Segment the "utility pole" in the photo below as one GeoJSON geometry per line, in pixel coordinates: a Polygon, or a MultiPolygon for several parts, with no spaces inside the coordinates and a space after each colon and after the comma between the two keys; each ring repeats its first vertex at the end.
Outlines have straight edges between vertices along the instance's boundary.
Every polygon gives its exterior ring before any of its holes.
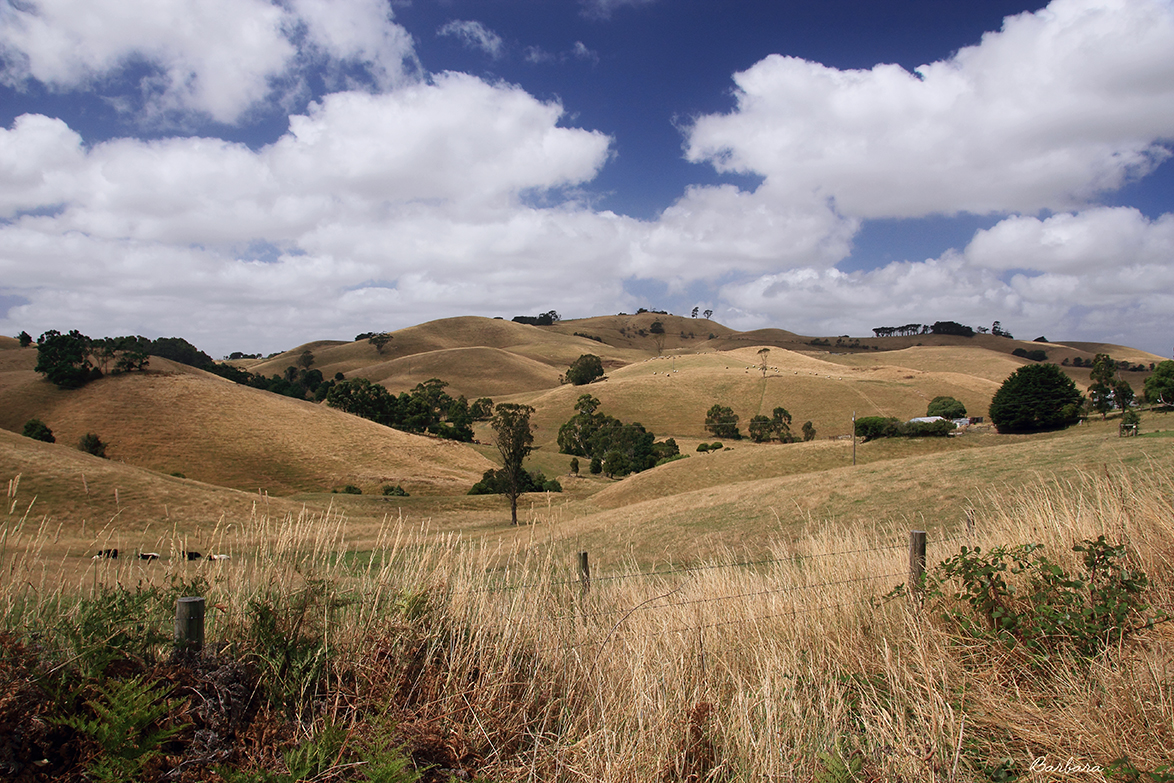
{"type": "Polygon", "coordinates": [[[854,467],[856,464],[856,435],[855,431],[856,413],[857,412],[853,411],[852,418],[852,463],[854,467]]]}

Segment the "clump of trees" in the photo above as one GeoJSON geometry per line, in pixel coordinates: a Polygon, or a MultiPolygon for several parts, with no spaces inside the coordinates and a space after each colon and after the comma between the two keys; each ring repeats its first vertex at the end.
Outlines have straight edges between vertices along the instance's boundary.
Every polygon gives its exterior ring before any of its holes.
{"type": "Polygon", "coordinates": [[[714,404],[707,412],[704,425],[706,430],[717,437],[740,439],[741,435],[738,429],[739,418],[730,407],[714,404]]]}
{"type": "Polygon", "coordinates": [[[601,358],[592,354],[584,354],[574,361],[563,376],[563,381],[577,386],[589,384],[604,375],[601,358]]]}
{"type": "Polygon", "coordinates": [[[552,310],[536,316],[524,316],[520,315],[513,317],[512,321],[517,323],[540,326],[549,326],[560,321],[561,317],[557,311],[552,310]]]}
{"type": "Polygon", "coordinates": [[[1073,380],[1054,364],[1033,364],[1022,366],[1006,379],[994,396],[989,409],[989,416],[1000,433],[1023,433],[1061,429],[1079,421],[1083,398],[1073,380]]]}
{"type": "Polygon", "coordinates": [[[953,422],[945,419],[929,422],[904,422],[892,417],[873,416],[857,418],[855,424],[855,434],[866,442],[881,438],[904,437],[908,438],[931,437],[946,437],[957,428],[953,422]]]}
{"type": "Polygon", "coordinates": [[[1044,350],[1038,349],[1028,350],[1021,347],[1012,351],[1012,355],[1041,363],[1047,359],[1047,354],[1044,350]]]}
{"type": "MultiPolygon", "coordinates": [[[[472,423],[475,419],[472,409],[463,395],[455,399],[444,391],[448,384],[444,381],[434,378],[417,385],[410,391],[394,396],[383,386],[364,378],[355,378],[334,382],[325,397],[327,405],[399,430],[415,433],[427,433],[443,438],[466,442],[473,441],[472,423]]],[[[484,397],[473,405],[481,412],[493,402],[484,397]]]]}
{"type": "Polygon", "coordinates": [[[879,327],[872,330],[876,337],[903,336],[912,336],[933,334],[938,335],[952,335],[968,337],[974,337],[975,331],[971,327],[952,321],[938,321],[931,325],[914,323],[893,327],[879,327]]]}
{"type": "Polygon", "coordinates": [[[37,339],[38,360],[34,370],[45,375],[46,379],[60,388],[72,389],[80,387],[93,380],[102,377],[102,372],[91,361],[93,346],[92,339],[76,330],[72,330],[67,334],[63,334],[56,330],[48,330],[37,339]]]}
{"type": "Polygon", "coordinates": [[[760,414],[753,417],[748,424],[748,431],[752,440],[757,443],[762,443],[774,440],[784,443],[790,443],[797,442],[799,438],[791,432],[790,426],[792,421],[792,415],[783,407],[777,407],[773,410],[771,418],[760,414]]]}
{"type": "Polygon", "coordinates": [[[640,423],[626,423],[599,411],[600,401],[589,394],[582,394],[575,404],[576,414],[560,427],[557,439],[561,453],[591,458],[591,473],[601,473],[614,477],[620,477],[652,468],[662,461],[679,455],[679,447],[672,438],[657,443],[654,433],[645,429],[640,423]]]}

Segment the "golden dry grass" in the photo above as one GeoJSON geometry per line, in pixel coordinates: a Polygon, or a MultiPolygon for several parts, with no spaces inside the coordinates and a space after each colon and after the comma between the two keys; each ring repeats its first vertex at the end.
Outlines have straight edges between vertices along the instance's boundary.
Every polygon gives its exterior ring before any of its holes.
{"type": "Polygon", "coordinates": [[[280,495],[300,491],[327,491],[351,483],[371,493],[385,483],[402,484],[412,493],[447,493],[469,487],[490,464],[468,446],[410,435],[326,407],[249,388],[161,359],[153,359],[150,371],[105,377],[78,390],[58,390],[37,377],[30,380],[22,398],[33,401],[4,424],[18,430],[26,416],[37,416],[53,430],[59,449],[71,449],[86,432],[95,432],[108,444],[107,457],[167,474],[175,472],[208,484],[280,495]]]}
{"type": "MultiPolygon", "coordinates": [[[[924,605],[881,597],[907,578],[906,520],[878,519],[870,526],[829,522],[774,540],[762,561],[748,566],[718,547],[692,569],[660,567],[655,574],[628,561],[595,568],[590,591],[582,592],[572,556],[538,542],[503,550],[454,538],[431,542],[421,527],[395,519],[382,530],[372,559],[339,557],[351,541],[345,519],[335,513],[273,516],[255,513],[228,520],[214,532],[218,547],[235,555],[227,564],[89,562],[70,588],[198,573],[210,581],[208,600],[222,608],[210,618],[209,644],[243,638],[254,599],[306,595],[314,584],[328,584],[334,608],[316,628],[332,655],[338,696],[303,731],[342,717],[356,725],[390,713],[406,742],[425,734],[433,745],[460,747],[470,771],[501,781],[827,780],[834,769],[831,757],[859,760],[862,780],[985,781],[1006,758],[1022,776],[1037,758],[1103,768],[1126,755],[1139,770],[1154,770],[1174,756],[1174,632],[1164,623],[1087,661],[1061,653],[1042,661],[994,640],[967,636],[938,617],[946,598],[924,605]]],[[[1050,558],[1069,571],[1080,567],[1071,543],[1100,535],[1128,546],[1130,565],[1150,575],[1148,599],[1159,611],[1174,612],[1174,476],[1167,461],[1073,473],[1067,482],[1030,482],[1014,490],[990,492],[978,509],[973,533],[930,533],[930,566],[967,544],[983,548],[1041,543],[1050,558]]],[[[54,601],[52,591],[36,586],[37,562],[5,551],[0,606],[8,623],[29,615],[28,601],[54,601]]]]}

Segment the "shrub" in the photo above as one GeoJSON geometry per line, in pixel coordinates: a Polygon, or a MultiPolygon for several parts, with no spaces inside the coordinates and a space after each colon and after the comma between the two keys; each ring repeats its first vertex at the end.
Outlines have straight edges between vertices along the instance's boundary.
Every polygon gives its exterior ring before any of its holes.
{"type": "Polygon", "coordinates": [[[696,451],[702,453],[707,453],[710,449],[710,444],[703,442],[697,446],[696,451]]]}
{"type": "Polygon", "coordinates": [[[348,484],[338,491],[344,494],[359,495],[363,494],[361,489],[353,484],[348,484]]]}
{"type": "Polygon", "coordinates": [[[381,491],[384,496],[393,496],[406,497],[410,494],[406,492],[401,485],[384,485],[381,491]]]}
{"type": "Polygon", "coordinates": [[[802,435],[804,443],[814,440],[816,437],[816,430],[811,421],[806,421],[802,427],[802,435]]]}
{"type": "Polygon", "coordinates": [[[50,428],[43,422],[36,418],[32,418],[24,424],[22,432],[23,436],[49,443],[54,443],[55,439],[50,428]]]}
{"type": "Polygon", "coordinates": [[[589,472],[594,475],[598,475],[602,473],[602,460],[598,457],[592,457],[589,467],[589,472]]]}
{"type": "Polygon", "coordinates": [[[80,438],[78,445],[79,450],[98,457],[106,458],[106,450],[107,444],[101,441],[100,437],[94,433],[87,433],[80,438]]]}
{"type": "Polygon", "coordinates": [[[577,457],[572,457],[569,464],[569,472],[576,475],[579,473],[580,467],[579,461],[577,457]]]}
{"type": "Polygon", "coordinates": [[[724,449],[724,444],[720,442],[714,442],[709,445],[709,451],[719,451],[724,449]]]}
{"type": "Polygon", "coordinates": [[[1144,572],[1127,567],[1125,545],[1112,545],[1101,535],[1095,540],[1086,539],[1072,547],[1074,552],[1082,553],[1083,573],[1070,574],[1042,554],[1042,545],[1028,544],[1010,548],[996,547],[985,554],[978,548],[962,547],[958,555],[944,561],[927,575],[926,595],[945,601],[943,616],[970,636],[998,641],[1014,646],[1021,644],[1033,652],[1044,655],[1067,648],[1089,657],[1125,640],[1130,634],[1155,622],[1158,617],[1147,614],[1149,607],[1142,597],[1149,584],[1144,572]]]}
{"type": "Polygon", "coordinates": [[[858,418],[855,423],[855,433],[857,437],[861,437],[865,442],[879,438],[896,436],[899,422],[896,418],[890,418],[875,416],[858,418]]]}

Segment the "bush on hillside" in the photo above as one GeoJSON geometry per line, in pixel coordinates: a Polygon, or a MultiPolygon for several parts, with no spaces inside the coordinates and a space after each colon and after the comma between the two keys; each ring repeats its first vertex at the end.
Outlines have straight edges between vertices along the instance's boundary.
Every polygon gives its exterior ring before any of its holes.
{"type": "Polygon", "coordinates": [[[27,421],[23,426],[22,435],[29,438],[40,441],[50,443],[55,443],[55,438],[50,428],[43,422],[36,417],[27,421]]]}
{"type": "Polygon", "coordinates": [[[1079,421],[1083,398],[1072,380],[1055,364],[1033,364],[1021,367],[1008,377],[993,397],[989,410],[989,416],[1000,433],[1023,433],[1061,429],[1079,421]]]}
{"type": "Polygon", "coordinates": [[[391,496],[406,497],[410,494],[406,492],[401,485],[384,485],[381,491],[384,496],[391,496]]]}
{"type": "Polygon", "coordinates": [[[804,442],[810,442],[816,438],[816,430],[811,421],[806,421],[802,427],[802,436],[804,442]]]}
{"type": "Polygon", "coordinates": [[[106,458],[106,452],[107,444],[103,442],[97,434],[93,433],[87,433],[80,438],[78,445],[78,449],[83,452],[102,458],[106,458]]]}
{"type": "MultiPolygon", "coordinates": [[[[509,494],[509,479],[504,470],[490,469],[484,472],[482,479],[478,482],[468,491],[467,495],[509,494]]],[[[536,492],[561,492],[562,488],[557,480],[548,480],[541,471],[524,471],[519,472],[519,493],[536,492]]]]}

